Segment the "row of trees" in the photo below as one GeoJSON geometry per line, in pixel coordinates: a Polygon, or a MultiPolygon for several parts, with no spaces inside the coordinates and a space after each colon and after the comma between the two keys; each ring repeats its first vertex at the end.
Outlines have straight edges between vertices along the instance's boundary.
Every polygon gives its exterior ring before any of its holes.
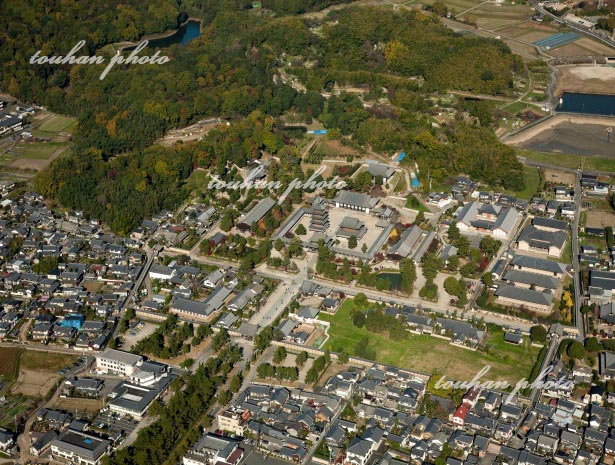
{"type": "Polygon", "coordinates": [[[291,367],[281,366],[275,366],[268,363],[262,363],[257,368],[257,373],[260,378],[275,378],[280,380],[297,381],[299,372],[296,366],[291,367]]]}

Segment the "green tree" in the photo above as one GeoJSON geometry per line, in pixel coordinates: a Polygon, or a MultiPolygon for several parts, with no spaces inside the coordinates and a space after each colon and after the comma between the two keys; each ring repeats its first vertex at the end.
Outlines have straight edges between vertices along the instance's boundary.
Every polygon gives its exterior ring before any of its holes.
{"type": "Polygon", "coordinates": [[[287,352],[284,346],[278,346],[275,351],[272,359],[274,364],[278,364],[282,362],[286,359],[287,356],[287,352]]]}
{"type": "Polygon", "coordinates": [[[305,351],[303,351],[299,353],[296,358],[296,363],[299,367],[303,367],[303,366],[306,362],[308,359],[308,353],[305,351]]]}
{"type": "Polygon", "coordinates": [[[363,312],[359,311],[354,311],[351,316],[353,325],[359,328],[363,327],[365,323],[365,315],[363,312]]]}
{"type": "Polygon", "coordinates": [[[535,325],[537,326],[533,326],[530,330],[530,337],[532,341],[532,342],[541,343],[545,343],[547,339],[547,332],[545,328],[541,325],[535,325]]]}
{"type": "Polygon", "coordinates": [[[448,231],[447,233],[449,240],[453,243],[457,242],[461,236],[456,221],[451,221],[449,225],[448,231]]]}
{"type": "Polygon", "coordinates": [[[366,307],[368,304],[368,300],[365,294],[363,293],[359,293],[355,296],[354,301],[354,303],[357,307],[362,308],[366,307]]]}
{"type": "Polygon", "coordinates": [[[494,256],[498,251],[501,245],[501,242],[489,236],[486,236],[481,239],[479,246],[480,250],[489,256],[494,256]]]}
{"type": "Polygon", "coordinates": [[[226,390],[222,390],[218,395],[218,403],[223,406],[228,404],[231,400],[232,398],[232,394],[230,391],[226,390]]]}
{"type": "Polygon", "coordinates": [[[357,247],[358,243],[356,236],[352,235],[348,240],[348,247],[351,249],[353,249],[357,247]]]}
{"type": "Polygon", "coordinates": [[[452,255],[454,256],[450,256],[448,260],[448,269],[454,272],[455,271],[457,270],[459,262],[459,257],[456,255],[452,255]]]}
{"type": "Polygon", "coordinates": [[[442,17],[446,16],[448,12],[448,8],[445,3],[439,0],[436,0],[431,7],[431,9],[435,15],[442,17]]]}
{"type": "Polygon", "coordinates": [[[227,232],[232,228],[234,220],[232,213],[231,214],[228,210],[223,216],[220,222],[219,226],[221,230],[227,232]]]}
{"type": "Polygon", "coordinates": [[[419,294],[420,297],[425,299],[434,301],[437,297],[438,287],[433,281],[428,279],[425,284],[423,288],[420,289],[419,294]]]}
{"type": "Polygon", "coordinates": [[[579,360],[584,358],[585,354],[585,349],[581,343],[577,341],[572,341],[570,345],[568,346],[567,350],[567,354],[571,359],[575,360],[579,360]]]}
{"type": "Polygon", "coordinates": [[[308,233],[304,225],[300,223],[297,227],[295,231],[296,234],[302,236],[308,233]]]}
{"type": "Polygon", "coordinates": [[[412,259],[405,258],[399,261],[399,265],[401,277],[400,287],[402,291],[407,293],[411,294],[417,277],[416,267],[412,259]]]}
{"type": "Polygon", "coordinates": [[[589,352],[597,352],[603,349],[603,348],[599,341],[596,337],[590,337],[585,340],[585,349],[589,352]]]}
{"type": "Polygon", "coordinates": [[[494,282],[492,273],[490,272],[485,272],[481,277],[481,281],[482,281],[484,285],[489,287],[493,285],[494,282]]]}
{"type": "Polygon", "coordinates": [[[453,277],[447,277],[444,282],[444,288],[447,293],[452,296],[458,296],[460,293],[460,288],[458,280],[453,277]]]}
{"type": "Polygon", "coordinates": [[[241,386],[241,380],[239,376],[238,375],[234,375],[231,379],[229,383],[229,389],[232,393],[236,393],[240,390],[241,386]]]}
{"type": "Polygon", "coordinates": [[[342,351],[338,353],[338,361],[343,364],[344,364],[348,363],[349,359],[349,354],[344,351],[342,349],[342,351]]]}
{"type": "Polygon", "coordinates": [[[425,220],[425,216],[423,210],[420,210],[417,215],[415,219],[415,224],[419,225],[425,220]]]}

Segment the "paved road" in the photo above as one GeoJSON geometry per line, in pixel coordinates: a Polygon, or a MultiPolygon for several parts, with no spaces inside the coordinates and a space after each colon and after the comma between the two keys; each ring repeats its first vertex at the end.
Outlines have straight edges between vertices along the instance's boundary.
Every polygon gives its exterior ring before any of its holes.
{"type": "Polygon", "coordinates": [[[558,23],[563,24],[577,32],[582,34],[587,35],[615,49],[615,41],[611,40],[603,35],[596,33],[584,27],[570,22],[561,17],[555,15],[546,10],[536,2],[533,2],[537,12],[541,13],[544,16],[550,17],[553,20],[558,23]]]}
{"type": "Polygon", "coordinates": [[[263,327],[272,323],[294,299],[300,288],[303,281],[308,279],[308,271],[314,264],[316,260],[316,254],[307,254],[306,258],[299,265],[300,270],[298,274],[292,275],[280,272],[276,273],[269,273],[265,265],[261,265],[256,271],[259,275],[273,278],[282,281],[269,297],[267,301],[255,315],[250,319],[249,323],[263,327]]]}
{"type": "MultiPolygon", "coordinates": [[[[135,283],[128,294],[121,307],[120,318],[122,317],[126,309],[135,302],[135,295],[138,295],[138,292],[148,274],[149,270],[158,254],[158,253],[146,246],[145,250],[146,252],[147,260],[140,273],[135,283]]],[[[111,339],[114,340],[119,334],[119,324],[117,324],[111,339]]]]}
{"type": "MultiPolygon", "coordinates": [[[[553,360],[556,354],[556,350],[559,344],[559,337],[553,336],[551,339],[548,349],[542,364],[540,368],[539,374],[543,372],[546,368],[553,360]]],[[[533,404],[539,400],[541,391],[541,388],[536,387],[531,390],[529,398],[533,404]]],[[[542,381],[545,382],[544,378],[542,381]]]]}
{"type": "MultiPolygon", "coordinates": [[[[365,294],[369,299],[386,303],[398,305],[413,305],[427,308],[446,317],[451,316],[455,313],[460,316],[469,320],[473,316],[477,319],[483,318],[485,322],[522,330],[529,331],[532,325],[531,322],[514,317],[495,314],[491,312],[475,311],[468,311],[462,312],[459,308],[448,305],[437,305],[436,308],[429,306],[429,303],[417,298],[397,297],[371,289],[365,289],[342,284],[316,278],[313,278],[311,281],[324,285],[338,292],[342,292],[347,295],[353,296],[359,293],[365,294]]],[[[283,279],[282,273],[272,270],[262,270],[258,274],[277,279],[283,279]]]]}
{"type": "Polygon", "coordinates": [[[65,354],[77,356],[84,352],[60,346],[39,344],[35,343],[21,344],[4,342],[0,342],[0,347],[19,347],[28,350],[38,351],[45,352],[52,352],[65,354]]]}
{"type": "Polygon", "coordinates": [[[575,321],[580,340],[585,340],[584,318],[580,311],[583,300],[583,295],[581,287],[580,278],[579,248],[578,237],[579,222],[582,199],[580,179],[581,173],[577,170],[575,184],[575,196],[574,200],[576,208],[573,222],[571,226],[572,263],[573,267],[573,274],[575,298],[574,300],[575,312],[575,321]]]}

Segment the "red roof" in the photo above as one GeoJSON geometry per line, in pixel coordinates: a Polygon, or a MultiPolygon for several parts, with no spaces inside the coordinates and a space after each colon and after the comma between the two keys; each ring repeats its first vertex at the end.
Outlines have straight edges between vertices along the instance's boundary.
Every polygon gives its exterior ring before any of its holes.
{"type": "Polygon", "coordinates": [[[459,418],[463,420],[467,414],[469,409],[464,405],[461,405],[456,409],[454,414],[453,417],[455,418],[459,418]]]}

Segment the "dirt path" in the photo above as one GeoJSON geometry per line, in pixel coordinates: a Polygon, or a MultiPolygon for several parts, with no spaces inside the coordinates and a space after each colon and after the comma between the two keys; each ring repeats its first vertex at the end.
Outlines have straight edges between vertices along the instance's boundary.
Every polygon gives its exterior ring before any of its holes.
{"type": "Polygon", "coordinates": [[[43,405],[38,407],[26,422],[23,433],[19,436],[17,441],[20,451],[19,463],[23,464],[34,461],[37,464],[39,459],[30,453],[30,432],[33,424],[36,418],[36,412],[41,408],[47,408],[54,404],[59,397],[62,387],[60,383],[51,399],[43,405]]]}

